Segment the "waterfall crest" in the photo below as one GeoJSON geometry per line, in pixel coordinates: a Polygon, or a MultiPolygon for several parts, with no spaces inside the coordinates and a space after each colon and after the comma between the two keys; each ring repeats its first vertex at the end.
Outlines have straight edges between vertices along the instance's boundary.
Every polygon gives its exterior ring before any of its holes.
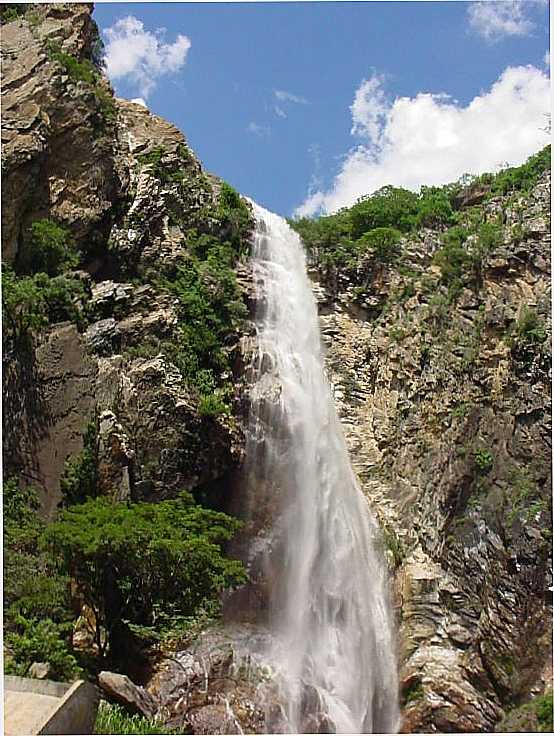
{"type": "Polygon", "coordinates": [[[378,528],[352,470],[345,441],[325,375],[316,305],[307,273],[305,256],[299,236],[279,217],[253,203],[257,227],[251,254],[257,303],[256,346],[247,451],[247,477],[256,478],[259,504],[271,504],[270,541],[263,555],[264,574],[269,581],[269,623],[274,637],[270,658],[282,682],[284,730],[294,733],[317,732],[360,733],[395,732],[398,725],[397,683],[392,618],[389,605],[386,567],[377,548],[378,528]],[[264,502],[260,502],[258,489],[263,488],[264,502]]]}

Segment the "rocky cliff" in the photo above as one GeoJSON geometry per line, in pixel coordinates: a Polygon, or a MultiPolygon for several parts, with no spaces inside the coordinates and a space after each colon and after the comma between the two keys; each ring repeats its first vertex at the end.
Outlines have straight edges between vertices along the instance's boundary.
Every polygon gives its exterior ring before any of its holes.
{"type": "MultiPolygon", "coordinates": [[[[224,202],[219,180],[206,174],[180,131],[136,104],[115,98],[94,59],[99,40],[90,5],[37,5],[2,26],[3,116],[2,222],[3,258],[19,278],[30,277],[25,258],[33,246],[33,225],[53,222],[79,256],[72,271],[65,268],[63,277],[80,284],[78,315],[61,323],[55,314],[28,346],[8,331],[5,346],[4,466],[6,474],[22,473],[22,479],[40,487],[45,514],[53,515],[60,498],[60,481],[68,461],[82,450],[87,423],[95,421],[99,439],[99,481],[103,491],[120,499],[163,498],[181,489],[225,485],[242,454],[240,420],[234,412],[233,372],[240,361],[239,341],[245,300],[230,268],[240,271],[240,258],[248,246],[249,214],[242,201],[224,202]],[[226,327],[207,336],[215,343],[195,348],[179,332],[187,308],[179,294],[180,268],[193,260],[203,298],[229,317],[226,327]],[[219,270],[207,266],[209,244],[230,242],[231,252],[220,256],[219,270]],[[205,369],[206,387],[183,379],[183,374],[205,369]],[[206,395],[221,389],[221,406],[210,405],[206,395]],[[210,365],[210,352],[221,351],[216,365],[210,365]]],[[[208,322],[212,315],[194,315],[195,320],[208,322]]],[[[210,487],[216,497],[225,490],[210,487]]]]}
{"type": "MultiPolygon", "coordinates": [[[[117,501],[160,501],[186,488],[211,507],[227,509],[244,448],[245,382],[242,357],[250,335],[247,251],[253,222],[247,205],[229,186],[205,172],[180,131],[139,105],[115,98],[100,68],[100,43],[89,5],[29,5],[4,17],[2,28],[2,228],[4,272],[4,475],[39,489],[42,518],[55,518],[60,501],[76,500],[84,483],[117,501]]],[[[491,731],[513,708],[551,687],[551,628],[550,172],[545,166],[528,189],[503,192],[470,189],[456,195],[457,226],[469,232],[466,249],[488,242],[478,259],[459,261],[472,274],[449,284],[445,247],[452,224],[424,224],[402,236],[390,258],[371,250],[353,264],[330,263],[323,251],[312,250],[312,275],[319,306],[329,372],[355,470],[384,530],[398,622],[405,732],[491,731]]],[[[216,632],[210,684],[203,690],[210,650],[166,660],[149,684],[167,723],[207,733],[262,730],[263,719],[252,681],[237,679],[232,658],[216,632]],[[217,681],[225,682],[224,697],[237,702],[233,715],[224,703],[217,681]]]]}
{"type": "Polygon", "coordinates": [[[384,528],[388,557],[394,574],[405,732],[490,731],[509,709],[552,686],[551,615],[552,592],[551,559],[550,232],[550,172],[548,166],[528,193],[474,196],[457,212],[460,224],[494,223],[495,238],[482,260],[477,282],[469,276],[454,299],[442,277],[439,257],[449,226],[424,227],[401,239],[397,255],[388,263],[370,253],[347,271],[331,267],[315,252],[313,274],[329,371],[353,462],[363,487],[384,528]]]}

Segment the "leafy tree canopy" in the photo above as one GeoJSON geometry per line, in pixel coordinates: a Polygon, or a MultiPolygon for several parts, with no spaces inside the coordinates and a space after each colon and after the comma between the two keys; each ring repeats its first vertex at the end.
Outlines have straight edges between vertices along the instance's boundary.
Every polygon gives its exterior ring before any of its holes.
{"type": "Polygon", "coordinates": [[[44,543],[63,559],[62,567],[75,579],[86,602],[95,612],[97,623],[97,641],[100,651],[106,651],[100,628],[106,629],[109,644],[128,625],[151,626],[156,611],[170,610],[175,615],[193,615],[201,605],[215,598],[222,589],[244,581],[245,575],[241,562],[225,557],[222,547],[238,530],[240,522],[222,513],[208,510],[196,505],[190,493],[182,493],[177,499],[154,503],[115,504],[103,497],[92,499],[83,504],[71,507],[62,513],[59,520],[49,526],[44,535],[44,543]]]}

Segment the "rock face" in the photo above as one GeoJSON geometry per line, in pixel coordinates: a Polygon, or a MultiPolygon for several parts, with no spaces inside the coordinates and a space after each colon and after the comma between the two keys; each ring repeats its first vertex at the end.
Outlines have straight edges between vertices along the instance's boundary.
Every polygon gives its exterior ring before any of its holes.
{"type": "MultiPolygon", "coordinates": [[[[70,227],[79,244],[89,247],[103,238],[109,230],[112,205],[121,192],[121,182],[115,170],[113,123],[102,114],[102,94],[85,82],[71,77],[64,68],[53,59],[53,52],[60,51],[80,60],[89,58],[98,42],[98,32],[90,17],[92,5],[36,5],[26,17],[4,25],[2,29],[2,133],[3,193],[2,224],[3,258],[9,262],[15,260],[29,225],[40,217],[50,216],[70,227]]],[[[108,94],[107,84],[103,83],[104,94],[108,94]]]]}
{"type": "MultiPolygon", "coordinates": [[[[97,72],[92,82],[86,76],[99,34],[91,17],[92,5],[33,5],[23,16],[2,26],[3,120],[2,182],[3,186],[2,228],[4,261],[15,266],[28,244],[30,224],[47,217],[69,230],[87,270],[78,272],[86,291],[85,324],[54,324],[35,336],[24,357],[9,346],[4,354],[5,396],[5,473],[18,474],[41,489],[44,516],[52,517],[61,498],[60,483],[66,462],[82,451],[84,431],[91,420],[97,421],[100,488],[117,499],[157,499],[200,486],[224,487],[244,452],[240,414],[200,415],[197,400],[164,352],[164,343],[176,338],[179,327],[175,298],[157,284],[162,277],[172,275],[188,253],[188,234],[202,232],[224,240],[228,235],[215,215],[220,185],[216,177],[208,177],[177,128],[134,103],[113,98],[108,82],[97,72]]],[[[240,355],[239,334],[234,344],[225,345],[229,355],[240,355]]],[[[246,301],[248,277],[243,264],[241,282],[246,301]]]]}
{"type": "Polygon", "coordinates": [[[545,687],[540,675],[551,656],[551,500],[550,295],[549,176],[547,172],[528,197],[492,198],[480,207],[486,220],[505,212],[502,240],[486,257],[479,293],[465,289],[455,305],[440,299],[439,274],[431,259],[439,244],[440,231],[425,230],[403,243],[400,264],[373,266],[362,289],[340,277],[331,284],[314,272],[314,289],[319,302],[328,368],[354,466],[364,490],[383,527],[394,580],[400,639],[401,681],[404,703],[403,731],[412,732],[490,731],[506,709],[545,687]],[[537,314],[546,337],[540,346],[516,337],[529,309],[537,314]]]}

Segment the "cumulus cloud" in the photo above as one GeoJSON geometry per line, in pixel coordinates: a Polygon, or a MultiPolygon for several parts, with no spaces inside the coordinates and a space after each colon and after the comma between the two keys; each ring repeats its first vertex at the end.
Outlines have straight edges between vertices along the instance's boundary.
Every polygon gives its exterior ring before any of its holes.
{"type": "Polygon", "coordinates": [[[266,125],[262,125],[252,121],[248,125],[246,129],[249,132],[259,137],[269,137],[270,133],[270,127],[266,125]]]}
{"type": "Polygon", "coordinates": [[[493,171],[506,162],[516,166],[550,140],[543,129],[544,113],[549,110],[549,80],[544,71],[531,66],[507,68],[489,90],[477,96],[465,107],[445,94],[420,93],[413,98],[405,97],[388,100],[383,89],[382,77],[375,74],[362,82],[355,94],[352,106],[352,134],[362,136],[364,141],[348,152],[330,190],[309,192],[307,199],[296,211],[297,216],[313,215],[320,211],[331,212],[355,202],[358,197],[390,184],[416,190],[423,184],[438,185],[456,180],[465,173],[478,173],[493,171]]]}
{"type": "Polygon", "coordinates": [[[167,74],[174,73],[184,66],[191,43],[189,38],[179,33],[171,44],[164,41],[165,29],[159,28],[154,32],[146,30],[142,21],[131,15],[117,21],[114,25],[104,31],[106,39],[105,51],[106,71],[111,80],[126,79],[138,88],[141,98],[146,99],[155,87],[159,78],[167,74]]]}
{"type": "Polygon", "coordinates": [[[352,117],[352,126],[351,133],[354,135],[367,136],[376,143],[382,130],[388,109],[385,94],[383,89],[384,77],[378,74],[374,74],[368,79],[363,81],[356,91],[354,101],[350,109],[352,117]]]}
{"type": "Polygon", "coordinates": [[[146,102],[143,98],[139,97],[140,98],[134,98],[130,101],[132,102],[140,105],[144,107],[147,107],[147,103],[146,102]]]}
{"type": "MultiPolygon", "coordinates": [[[[536,26],[529,16],[533,8],[533,0],[482,0],[470,4],[467,11],[470,27],[477,33],[489,41],[495,41],[508,36],[524,36],[530,34],[536,26]]],[[[540,0],[534,1],[542,4],[540,0]]]]}

